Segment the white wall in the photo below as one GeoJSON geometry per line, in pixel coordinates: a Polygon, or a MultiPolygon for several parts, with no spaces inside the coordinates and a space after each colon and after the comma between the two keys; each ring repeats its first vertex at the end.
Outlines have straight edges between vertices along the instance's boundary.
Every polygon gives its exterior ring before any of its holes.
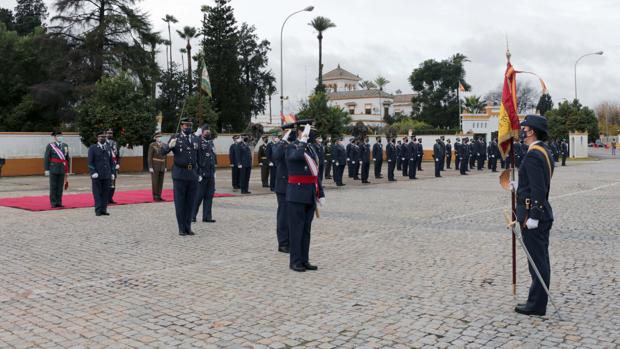
{"type": "Polygon", "coordinates": [[[588,158],[588,133],[569,133],[569,152],[571,158],[588,158]]]}

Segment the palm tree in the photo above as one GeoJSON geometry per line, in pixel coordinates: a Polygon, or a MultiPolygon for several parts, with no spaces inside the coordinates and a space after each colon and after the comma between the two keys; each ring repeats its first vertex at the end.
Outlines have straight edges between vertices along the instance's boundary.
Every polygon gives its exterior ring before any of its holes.
{"type": "Polygon", "coordinates": [[[185,73],[184,61],[184,57],[187,52],[188,51],[184,48],[182,48],[179,50],[182,55],[182,60],[181,58],[182,66],[182,72],[185,73]]]}
{"type": "Polygon", "coordinates": [[[390,81],[381,76],[379,76],[375,79],[374,83],[378,86],[380,91],[382,91],[384,86],[390,83],[390,81]]]}
{"type": "Polygon", "coordinates": [[[201,35],[197,33],[196,27],[184,26],[183,31],[176,30],[181,38],[187,41],[186,49],[187,51],[188,71],[187,69],[188,75],[188,91],[191,96],[192,89],[192,72],[191,63],[192,59],[191,52],[191,39],[192,39],[197,37],[201,35]]]}
{"type": "Polygon", "coordinates": [[[464,100],[464,108],[473,114],[481,113],[485,108],[487,104],[483,101],[482,101],[480,96],[479,96],[471,95],[473,96],[466,97],[464,100]]]}
{"type": "MultiPolygon", "coordinates": [[[[170,46],[169,55],[169,64],[168,69],[170,70],[171,69],[172,61],[173,61],[172,56],[172,49],[171,32],[170,23],[177,23],[178,21],[174,16],[170,15],[166,15],[162,20],[167,23],[168,27],[169,36],[169,40],[168,41],[170,46]]],[[[167,56],[167,62],[168,60],[168,54],[167,56]]]]}
{"type": "Polygon", "coordinates": [[[170,56],[169,52],[171,52],[171,42],[168,40],[163,39],[161,43],[162,44],[166,46],[166,53],[167,69],[170,69],[171,66],[170,61],[170,56]]]}
{"type": "Polygon", "coordinates": [[[361,82],[360,81],[359,86],[360,88],[368,90],[376,88],[376,86],[374,82],[367,80],[365,80],[361,82]]]}
{"type": "Polygon", "coordinates": [[[322,46],[323,32],[328,29],[336,26],[330,19],[321,16],[317,16],[308,24],[313,27],[318,33],[317,37],[319,41],[319,65],[318,84],[315,91],[322,91],[324,88],[322,81],[322,46]]]}

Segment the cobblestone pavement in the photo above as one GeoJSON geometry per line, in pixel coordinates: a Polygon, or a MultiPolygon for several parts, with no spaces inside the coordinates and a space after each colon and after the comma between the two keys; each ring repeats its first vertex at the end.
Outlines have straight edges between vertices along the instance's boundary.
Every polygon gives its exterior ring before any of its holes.
{"type": "MultiPolygon", "coordinates": [[[[561,322],[550,313],[544,317],[526,317],[513,312],[514,305],[525,298],[529,281],[524,254],[518,253],[518,298],[511,297],[510,237],[500,213],[508,203],[508,194],[499,189],[497,175],[485,172],[461,178],[450,171],[448,178],[430,179],[430,163],[422,180],[374,184],[363,187],[357,184],[327,191],[327,206],[313,225],[311,261],[319,266],[318,272],[295,273],[288,269],[288,256],[276,252],[275,217],[276,200],[272,194],[215,199],[215,224],[198,223],[195,237],[178,237],[172,203],[150,204],[110,207],[111,217],[95,217],[91,209],[33,212],[0,207],[0,348],[143,348],[244,347],[279,348],[302,347],[335,348],[501,347],[608,348],[620,346],[619,232],[620,160],[578,161],[555,171],[551,201],[557,218],[551,236],[552,279],[551,289],[565,319],[561,322]]],[[[44,178],[1,179],[3,194],[15,193],[21,182],[25,192],[36,193],[44,178]]]]}

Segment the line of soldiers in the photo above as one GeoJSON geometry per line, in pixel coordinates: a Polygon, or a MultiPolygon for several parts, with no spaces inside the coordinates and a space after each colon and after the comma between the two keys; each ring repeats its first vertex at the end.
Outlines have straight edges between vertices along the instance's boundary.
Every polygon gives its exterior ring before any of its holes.
{"type": "Polygon", "coordinates": [[[249,139],[249,135],[235,135],[232,137],[233,141],[229,149],[229,158],[232,174],[232,185],[234,192],[240,189],[242,194],[252,194],[249,191],[249,183],[252,167],[252,155],[253,149],[250,148],[249,139]]]}

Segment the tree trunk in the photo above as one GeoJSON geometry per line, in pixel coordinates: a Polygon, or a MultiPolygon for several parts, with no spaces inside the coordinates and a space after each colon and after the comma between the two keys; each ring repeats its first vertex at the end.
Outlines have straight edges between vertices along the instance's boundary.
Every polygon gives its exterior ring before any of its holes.
{"type": "Polygon", "coordinates": [[[189,91],[188,95],[191,95],[192,89],[192,77],[191,58],[191,46],[188,38],[188,42],[186,47],[187,51],[188,67],[188,91],[189,91]]]}
{"type": "MultiPolygon", "coordinates": [[[[168,48],[170,49],[169,54],[169,61],[168,68],[169,72],[171,71],[172,61],[173,61],[172,54],[173,47],[172,44],[171,37],[170,22],[168,22],[169,40],[170,47],[168,48]]],[[[168,55],[167,57],[167,62],[168,60],[168,55]]]]}
{"type": "Polygon", "coordinates": [[[94,62],[95,66],[94,67],[96,82],[103,76],[103,60],[105,44],[105,18],[106,0],[100,0],[99,4],[98,25],[96,37],[96,42],[97,52],[95,53],[94,62]]]}
{"type": "Polygon", "coordinates": [[[318,38],[319,42],[319,64],[318,83],[318,89],[321,89],[322,83],[322,37],[323,39],[322,33],[319,32],[318,38]]]}

